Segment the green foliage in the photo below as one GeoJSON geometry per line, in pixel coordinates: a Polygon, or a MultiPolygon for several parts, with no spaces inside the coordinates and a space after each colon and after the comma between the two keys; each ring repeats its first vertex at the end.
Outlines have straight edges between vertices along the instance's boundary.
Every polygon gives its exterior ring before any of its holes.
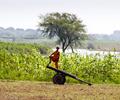
{"type": "MultiPolygon", "coordinates": [[[[6,43],[0,42],[0,48],[1,46],[0,51],[0,78],[3,79],[10,79],[14,80],[18,79],[23,80],[41,80],[42,78],[42,76],[41,76],[44,72],[45,71],[43,65],[44,67],[46,63],[45,63],[46,61],[44,57],[39,51],[40,48],[45,49],[46,49],[45,47],[41,46],[41,47],[37,45],[25,44],[6,43]]],[[[48,51],[50,50],[45,50],[48,51]]]]}
{"type": "MultiPolygon", "coordinates": [[[[17,80],[32,80],[47,81],[51,81],[52,78],[55,73],[55,72],[46,68],[47,63],[48,65],[49,59],[45,55],[41,55],[37,48],[36,50],[34,47],[34,46],[27,45],[25,47],[21,44],[4,43],[0,43],[0,48],[1,46],[0,53],[0,79],[17,80]],[[29,46],[30,46],[31,49],[29,51],[29,46]],[[22,45],[22,49],[20,49],[21,47],[22,45]],[[9,50],[8,48],[9,46],[9,50]]],[[[66,55],[61,54],[59,65],[61,70],[64,70],[73,74],[84,80],[89,81],[93,83],[120,83],[120,55],[114,56],[116,55],[109,54],[103,57],[100,56],[100,54],[96,54],[95,56],[91,55],[82,56],[77,54],[66,55]]],[[[67,77],[67,82],[75,82],[75,83],[79,81],[77,81],[71,78],[67,77]]]]}
{"type": "Polygon", "coordinates": [[[42,54],[46,54],[50,52],[50,49],[48,47],[39,45],[40,44],[29,44],[25,43],[27,44],[23,43],[12,43],[6,42],[8,43],[0,42],[0,50],[4,50],[10,52],[8,53],[22,54],[28,54],[32,53],[32,50],[35,49],[36,51],[41,53],[42,54]]]}
{"type": "MultiPolygon", "coordinates": [[[[66,58],[66,56],[61,60],[62,65],[61,65],[63,70],[64,68],[67,71],[72,73],[76,75],[84,80],[85,80],[95,83],[120,83],[120,79],[119,81],[120,75],[120,58],[117,58],[117,57],[111,54],[109,54],[103,57],[103,58],[98,54],[94,55],[96,56],[90,55],[91,56],[85,55],[87,56],[81,56],[77,54],[73,54],[75,55],[68,55],[66,58]]],[[[120,57],[120,55],[118,56],[120,57]]],[[[70,79],[69,80],[70,82],[70,79]]]]}
{"type": "Polygon", "coordinates": [[[51,13],[49,14],[48,14],[44,16],[40,16],[40,20],[41,20],[39,23],[40,29],[42,26],[42,28],[44,32],[43,32],[44,34],[50,36],[48,37],[52,38],[56,36],[58,37],[58,43],[62,45],[62,49],[64,53],[65,51],[68,47],[68,46],[72,47],[76,45],[78,45],[79,42],[79,45],[81,40],[85,40],[86,39],[86,35],[84,34],[85,32],[85,25],[82,24],[82,21],[77,18],[74,14],[64,13],[51,13]]]}

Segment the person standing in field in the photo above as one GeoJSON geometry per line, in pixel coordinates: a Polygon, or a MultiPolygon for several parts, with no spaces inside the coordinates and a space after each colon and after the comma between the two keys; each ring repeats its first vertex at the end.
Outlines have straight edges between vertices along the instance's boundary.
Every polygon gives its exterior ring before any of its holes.
{"type": "Polygon", "coordinates": [[[53,52],[50,56],[50,63],[51,61],[54,62],[55,68],[59,69],[58,68],[58,64],[60,55],[59,48],[60,47],[56,47],[56,51],[53,52]]]}

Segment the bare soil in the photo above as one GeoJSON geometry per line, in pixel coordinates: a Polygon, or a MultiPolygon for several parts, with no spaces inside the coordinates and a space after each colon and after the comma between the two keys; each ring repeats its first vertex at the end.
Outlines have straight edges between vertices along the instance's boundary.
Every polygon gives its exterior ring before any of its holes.
{"type": "Polygon", "coordinates": [[[70,84],[60,85],[56,85],[52,83],[41,82],[23,81],[15,81],[11,82],[5,81],[0,81],[0,100],[120,100],[120,85],[110,84],[97,84],[90,86],[82,84],[70,84]]]}

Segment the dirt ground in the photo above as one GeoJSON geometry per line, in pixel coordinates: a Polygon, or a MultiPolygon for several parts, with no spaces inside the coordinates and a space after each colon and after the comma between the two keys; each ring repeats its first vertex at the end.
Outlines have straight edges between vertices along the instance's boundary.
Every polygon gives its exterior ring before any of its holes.
{"type": "Polygon", "coordinates": [[[80,84],[71,84],[59,85],[55,85],[52,83],[41,82],[17,81],[10,82],[6,81],[0,81],[0,100],[120,100],[120,85],[106,84],[96,84],[91,86],[80,84]]]}

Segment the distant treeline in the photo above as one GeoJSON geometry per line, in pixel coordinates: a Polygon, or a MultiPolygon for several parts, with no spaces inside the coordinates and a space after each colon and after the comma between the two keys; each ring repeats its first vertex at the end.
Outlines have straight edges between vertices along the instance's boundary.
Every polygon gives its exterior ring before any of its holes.
{"type": "Polygon", "coordinates": [[[120,30],[116,30],[112,33],[114,34],[107,35],[109,34],[90,34],[88,35],[89,39],[94,40],[108,41],[120,41],[120,30]]]}
{"type": "MultiPolygon", "coordinates": [[[[34,39],[34,40],[37,39],[46,38],[42,36],[42,31],[38,29],[27,29],[25,30],[21,28],[18,28],[16,29],[12,27],[6,28],[6,29],[2,27],[0,27],[0,39],[1,41],[4,40],[8,41],[6,40],[13,41],[19,40],[23,41],[21,39],[31,40],[34,39]]],[[[88,34],[88,39],[92,40],[96,40],[109,41],[120,41],[120,30],[117,30],[113,32],[114,33],[110,35],[104,34],[96,34],[98,33],[94,34],[95,33],[91,34],[88,34]]]]}

